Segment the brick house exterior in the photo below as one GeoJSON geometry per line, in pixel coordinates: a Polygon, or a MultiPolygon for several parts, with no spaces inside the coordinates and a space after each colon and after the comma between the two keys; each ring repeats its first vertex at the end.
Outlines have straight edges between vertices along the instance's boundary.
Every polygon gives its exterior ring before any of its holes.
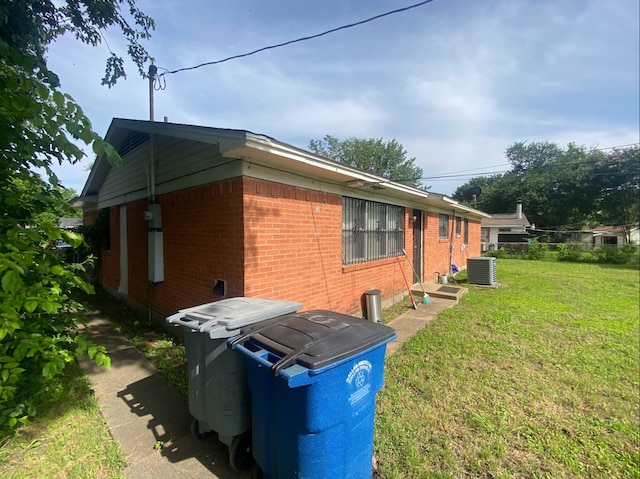
{"type": "Polygon", "coordinates": [[[442,195],[411,188],[332,161],[264,136],[242,131],[143,121],[114,119],[105,139],[120,151],[124,163],[119,168],[111,167],[103,156],[97,159],[77,204],[83,207],[85,224],[91,224],[102,210],[109,216],[108,238],[99,254],[99,282],[109,291],[161,318],[182,308],[233,296],[253,296],[302,302],[305,309],[326,309],[349,314],[360,315],[364,291],[379,288],[384,304],[407,294],[402,273],[413,284],[411,267],[401,255],[404,249],[425,282],[450,271],[451,263],[464,270],[467,257],[480,256],[480,221],[486,215],[442,195]],[[378,229],[370,232],[345,219],[345,208],[351,208],[350,198],[371,215],[378,229]],[[358,258],[346,260],[344,248],[358,241],[361,246],[354,254],[358,258]],[[375,257],[365,256],[381,242],[387,247],[375,257]],[[393,230],[380,227],[382,220],[394,225],[393,230]]]}

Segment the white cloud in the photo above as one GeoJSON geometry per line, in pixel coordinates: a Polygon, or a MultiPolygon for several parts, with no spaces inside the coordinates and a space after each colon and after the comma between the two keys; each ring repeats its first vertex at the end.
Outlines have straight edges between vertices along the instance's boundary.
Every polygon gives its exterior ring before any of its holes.
{"type": "MultiPolygon", "coordinates": [[[[504,150],[516,141],[551,141],[603,147],[638,142],[638,76],[638,0],[537,0],[498,0],[490,3],[462,0],[454,2],[436,2],[416,10],[337,34],[211,67],[166,76],[166,89],[155,93],[156,120],[168,115],[169,121],[253,130],[305,148],[309,140],[329,134],[340,136],[397,138],[429,176],[504,163],[504,150]]],[[[243,4],[215,5],[201,1],[186,8],[150,3],[149,10],[159,27],[149,46],[160,67],[172,68],[190,66],[318,31],[384,11],[381,5],[354,6],[331,0],[320,5],[289,3],[266,4],[249,0],[243,4]]],[[[74,39],[66,39],[51,51],[51,68],[60,74],[65,88],[80,102],[99,132],[104,132],[113,117],[148,118],[148,87],[129,63],[129,78],[110,90],[100,85],[107,49],[78,46],[74,39]]],[[[452,193],[465,179],[428,182],[436,192],[452,193]]],[[[124,51],[118,36],[108,35],[111,48],[124,51]]],[[[72,167],[64,172],[74,178],[87,173],[72,167]]]]}

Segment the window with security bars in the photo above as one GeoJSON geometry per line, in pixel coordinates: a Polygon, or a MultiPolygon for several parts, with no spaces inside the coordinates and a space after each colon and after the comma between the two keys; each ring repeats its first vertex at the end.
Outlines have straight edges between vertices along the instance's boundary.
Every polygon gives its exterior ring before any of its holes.
{"type": "Polygon", "coordinates": [[[464,221],[464,244],[468,244],[469,242],[469,222],[468,218],[465,218],[464,221]]]}
{"type": "Polygon", "coordinates": [[[343,197],[342,230],[342,253],[343,265],[345,265],[391,257],[401,254],[404,247],[404,208],[397,206],[353,198],[343,197]]]}
{"type": "Polygon", "coordinates": [[[448,238],[449,228],[449,215],[443,214],[439,214],[439,239],[446,239],[448,238]]]}

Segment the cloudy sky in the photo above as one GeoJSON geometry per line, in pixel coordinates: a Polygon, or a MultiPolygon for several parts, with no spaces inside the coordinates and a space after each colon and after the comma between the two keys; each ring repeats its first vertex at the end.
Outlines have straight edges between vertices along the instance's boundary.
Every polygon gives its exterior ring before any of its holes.
{"type": "MultiPolygon", "coordinates": [[[[604,148],[639,142],[639,1],[633,0],[436,0],[426,5],[337,33],[221,64],[164,76],[167,88],[155,92],[155,120],[168,116],[170,122],[250,130],[303,148],[324,136],[397,139],[424,170],[425,182],[435,192],[450,194],[472,176],[507,170],[503,151],[516,141],[550,141],[604,148]]],[[[156,29],[146,46],[162,72],[216,60],[331,29],[415,3],[419,0],[237,0],[228,2],[205,0],[166,1],[138,0],[138,6],[156,20],[156,29]]],[[[83,47],[72,38],[62,38],[49,49],[49,67],[60,76],[63,88],[80,103],[98,133],[105,134],[113,117],[149,119],[148,82],[140,78],[131,62],[127,66],[128,78],[111,89],[100,86],[108,46],[83,47]]],[[[57,168],[64,185],[80,192],[87,177],[90,158],[80,165],[57,168]]],[[[127,51],[116,31],[104,34],[111,50],[123,54],[127,51]]]]}

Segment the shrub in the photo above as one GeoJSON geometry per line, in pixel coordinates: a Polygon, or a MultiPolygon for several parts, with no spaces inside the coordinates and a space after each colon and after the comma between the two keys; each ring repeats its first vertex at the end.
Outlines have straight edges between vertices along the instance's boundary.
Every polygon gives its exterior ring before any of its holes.
{"type": "Polygon", "coordinates": [[[503,259],[508,257],[509,255],[507,251],[504,247],[498,248],[500,249],[485,252],[483,256],[494,257],[499,259],[503,259]]]}
{"type": "Polygon", "coordinates": [[[533,238],[529,244],[529,247],[526,254],[526,258],[530,260],[544,260],[546,256],[547,250],[548,252],[548,247],[546,243],[540,243],[537,238],[533,238]]]}
{"type": "Polygon", "coordinates": [[[558,244],[556,249],[558,253],[557,258],[558,261],[573,262],[580,262],[582,259],[583,251],[583,247],[581,243],[577,242],[572,242],[568,243],[562,243],[558,244]]]}
{"type": "Polygon", "coordinates": [[[77,275],[84,269],[84,264],[66,264],[56,247],[57,241],[63,241],[77,248],[83,241],[80,235],[49,227],[43,228],[14,226],[0,232],[0,429],[26,422],[28,417],[36,414],[36,408],[44,398],[53,394],[59,386],[59,378],[66,365],[85,353],[99,365],[110,365],[104,347],[95,345],[75,333],[81,306],[69,297],[75,289],[92,293],[94,288],[77,275]]]}
{"type": "Polygon", "coordinates": [[[637,250],[635,246],[627,244],[621,247],[614,245],[604,245],[594,251],[594,255],[596,256],[597,262],[607,264],[625,264],[630,262],[637,250]]]}

